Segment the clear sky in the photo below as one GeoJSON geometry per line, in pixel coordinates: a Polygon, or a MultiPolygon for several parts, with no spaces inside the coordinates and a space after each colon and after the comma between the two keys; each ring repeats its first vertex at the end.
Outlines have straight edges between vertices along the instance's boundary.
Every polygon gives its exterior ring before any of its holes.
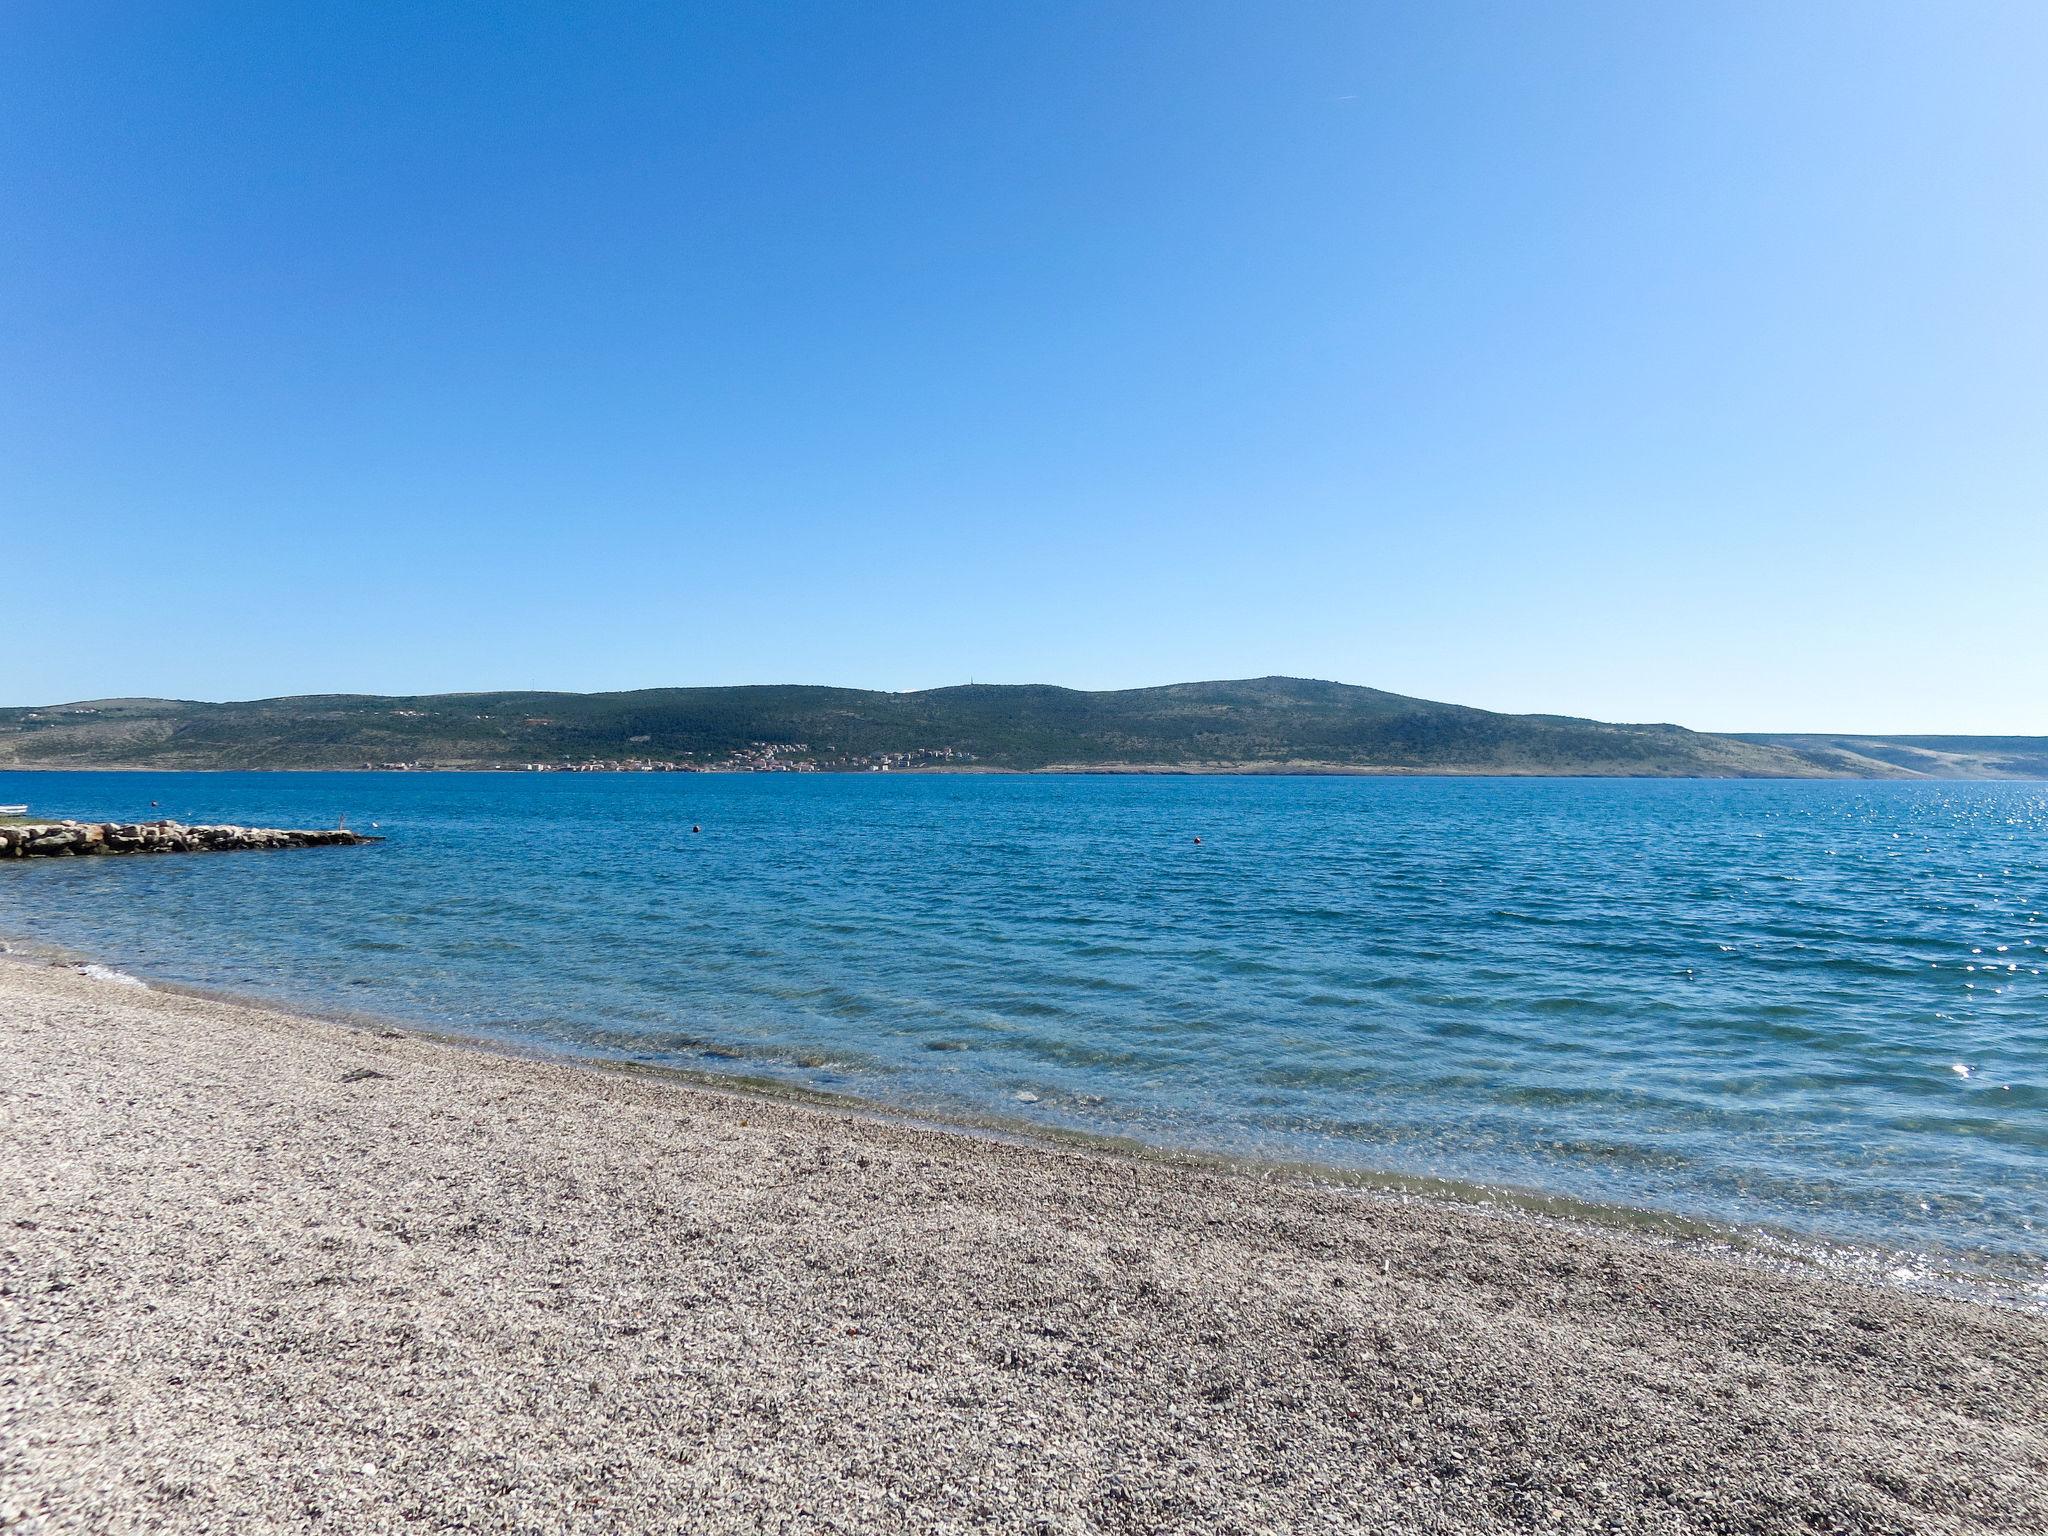
{"type": "Polygon", "coordinates": [[[166,0],[0,9],[0,541],[0,700],[804,681],[904,689],[972,679],[1108,687],[1285,671],[1485,706],[1730,728],[2048,732],[2048,4],[2017,3],[1052,3],[226,5],[166,0]]]}

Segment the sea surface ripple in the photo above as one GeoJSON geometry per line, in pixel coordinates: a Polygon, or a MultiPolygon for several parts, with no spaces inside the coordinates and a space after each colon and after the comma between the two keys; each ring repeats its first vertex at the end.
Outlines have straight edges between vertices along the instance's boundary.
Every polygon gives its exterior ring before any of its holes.
{"type": "Polygon", "coordinates": [[[380,827],[382,846],[287,853],[19,861],[0,867],[0,934],[73,949],[124,972],[309,1006],[404,1018],[499,1041],[852,1093],[926,1113],[987,1115],[1193,1150],[1531,1190],[1867,1250],[1882,1269],[1989,1274],[2048,1300],[2048,785],[1086,776],[286,774],[0,774],[0,796],[58,815],[380,827]]]}

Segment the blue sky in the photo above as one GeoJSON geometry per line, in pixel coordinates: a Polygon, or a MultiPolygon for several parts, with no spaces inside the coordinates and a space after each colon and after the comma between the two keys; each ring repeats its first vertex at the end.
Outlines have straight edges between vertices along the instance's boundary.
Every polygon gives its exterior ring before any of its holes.
{"type": "Polygon", "coordinates": [[[1742,728],[2048,732],[2039,662],[2048,569],[2048,7],[2026,4],[864,4],[14,6],[0,17],[0,537],[20,548],[0,600],[0,701],[807,680],[903,689],[974,679],[1104,687],[1287,671],[1499,708],[1742,728]]]}

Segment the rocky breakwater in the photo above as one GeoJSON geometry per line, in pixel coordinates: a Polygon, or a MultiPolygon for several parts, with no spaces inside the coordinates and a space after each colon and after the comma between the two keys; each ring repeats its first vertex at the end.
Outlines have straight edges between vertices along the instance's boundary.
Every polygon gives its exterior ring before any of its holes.
{"type": "Polygon", "coordinates": [[[90,823],[67,821],[0,825],[0,858],[225,851],[359,845],[382,840],[340,828],[311,830],[256,828],[222,825],[186,825],[170,821],[139,823],[90,823]]]}

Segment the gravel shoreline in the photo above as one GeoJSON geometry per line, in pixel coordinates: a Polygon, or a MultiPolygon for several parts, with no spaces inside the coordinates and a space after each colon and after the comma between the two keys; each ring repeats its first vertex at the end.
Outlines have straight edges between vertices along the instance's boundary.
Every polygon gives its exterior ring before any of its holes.
{"type": "Polygon", "coordinates": [[[1012,1144],[678,1083],[542,1062],[10,963],[0,983],[0,1529],[9,1532],[1240,1532],[1263,1531],[1939,1532],[2048,1530],[2048,1318],[1748,1266],[1618,1233],[1052,1146],[1012,1144]]]}

